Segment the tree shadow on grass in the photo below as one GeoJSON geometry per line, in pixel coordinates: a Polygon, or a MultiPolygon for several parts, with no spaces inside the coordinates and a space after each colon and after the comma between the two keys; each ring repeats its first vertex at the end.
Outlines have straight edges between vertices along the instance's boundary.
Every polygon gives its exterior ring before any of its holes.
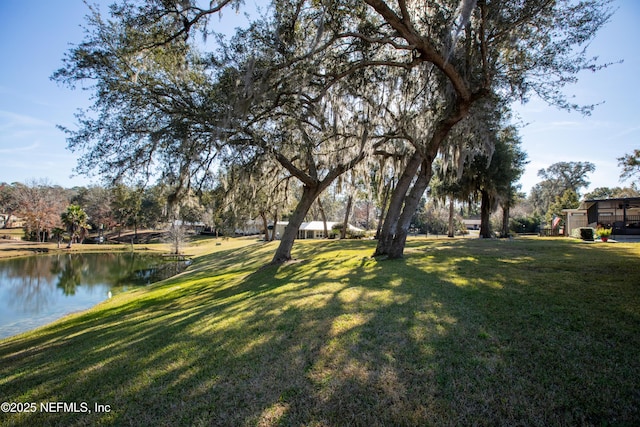
{"type": "MultiPolygon", "coordinates": [[[[0,393],[7,401],[38,402],[55,401],[109,404],[109,413],[60,413],[0,414],[0,424],[15,425],[348,425],[573,424],[632,423],[638,420],[638,317],[629,318],[627,312],[638,306],[637,288],[623,282],[611,284],[608,308],[602,308],[589,295],[603,285],[591,280],[592,272],[580,273],[579,263],[567,263],[566,272],[580,275],[580,280],[548,283],[560,274],[545,267],[557,257],[547,245],[505,246],[500,242],[410,242],[406,259],[380,262],[363,255],[373,249],[372,242],[336,242],[297,246],[297,257],[306,262],[256,270],[256,264],[269,255],[251,248],[203,257],[192,272],[142,292],[125,303],[112,302],[101,308],[70,318],[39,333],[0,343],[0,393]],[[596,310],[600,319],[589,317],[596,310]]],[[[618,251],[612,259],[609,252],[588,252],[609,267],[637,264],[638,256],[618,251]]],[[[567,262],[586,253],[570,244],[563,249],[567,262]]]]}

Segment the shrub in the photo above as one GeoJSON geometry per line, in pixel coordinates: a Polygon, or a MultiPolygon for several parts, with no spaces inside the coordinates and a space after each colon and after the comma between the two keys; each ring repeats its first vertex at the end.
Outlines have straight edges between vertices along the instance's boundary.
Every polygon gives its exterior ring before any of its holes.
{"type": "Polygon", "coordinates": [[[608,237],[612,234],[612,230],[611,228],[607,228],[600,226],[596,229],[596,231],[597,235],[602,238],[603,237],[608,237]]]}
{"type": "Polygon", "coordinates": [[[346,237],[349,239],[362,239],[365,235],[365,233],[361,231],[349,230],[351,229],[347,230],[346,237]]]}
{"type": "Polygon", "coordinates": [[[509,227],[511,232],[520,234],[521,233],[536,233],[540,226],[540,222],[538,218],[531,216],[527,217],[518,217],[510,219],[509,227]]]}

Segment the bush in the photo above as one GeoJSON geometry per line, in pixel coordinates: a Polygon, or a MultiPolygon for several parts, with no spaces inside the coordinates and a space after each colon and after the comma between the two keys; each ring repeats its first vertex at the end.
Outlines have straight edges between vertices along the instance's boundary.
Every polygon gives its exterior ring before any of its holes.
{"type": "Polygon", "coordinates": [[[600,226],[596,229],[596,234],[602,238],[603,237],[608,238],[612,233],[612,228],[607,228],[600,226]]]}
{"type": "Polygon", "coordinates": [[[540,226],[540,222],[538,218],[531,216],[527,217],[521,217],[511,218],[509,224],[509,228],[511,232],[519,234],[522,233],[536,233],[540,226]]]}
{"type": "Polygon", "coordinates": [[[351,239],[362,239],[365,235],[365,233],[361,231],[356,231],[348,230],[346,234],[346,238],[351,239]]]}

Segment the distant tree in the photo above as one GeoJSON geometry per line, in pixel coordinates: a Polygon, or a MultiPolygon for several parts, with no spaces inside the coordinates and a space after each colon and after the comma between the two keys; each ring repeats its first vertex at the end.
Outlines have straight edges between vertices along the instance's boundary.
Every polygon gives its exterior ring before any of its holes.
{"type": "Polygon", "coordinates": [[[182,249],[186,243],[186,239],[187,235],[186,228],[183,224],[179,224],[177,221],[173,221],[167,233],[167,238],[171,246],[171,250],[173,254],[180,254],[182,249]]]}
{"type": "Polygon", "coordinates": [[[441,158],[434,165],[434,176],[431,180],[428,192],[430,198],[436,207],[444,206],[448,202],[448,237],[454,237],[455,233],[454,217],[455,217],[454,207],[456,200],[462,202],[466,201],[469,195],[462,187],[456,170],[451,167],[445,167],[441,158]]]}
{"type": "Polygon", "coordinates": [[[464,164],[461,177],[457,183],[459,194],[472,201],[480,200],[480,214],[481,220],[480,237],[487,238],[492,236],[490,216],[499,206],[503,206],[503,217],[507,218],[501,229],[501,235],[508,235],[508,222],[509,212],[515,192],[515,182],[521,177],[526,161],[526,155],[520,148],[520,141],[516,129],[510,125],[506,127],[489,133],[488,137],[492,139],[493,150],[489,153],[478,151],[469,156],[464,164]]]}
{"type": "Polygon", "coordinates": [[[629,154],[626,154],[622,157],[618,158],[619,166],[622,167],[622,171],[620,177],[622,180],[630,179],[636,176],[640,176],[640,149],[634,149],[633,153],[629,154]]]}
{"type": "MultiPolygon", "coordinates": [[[[157,185],[144,189],[142,192],[140,204],[140,223],[142,227],[153,229],[159,226],[162,222],[167,220],[166,209],[168,203],[167,199],[168,199],[166,192],[161,186],[157,185]]],[[[196,199],[190,204],[200,207],[197,198],[193,198],[196,199]]]]}
{"type": "Polygon", "coordinates": [[[54,227],[51,231],[51,235],[56,241],[58,249],[59,248],[62,242],[64,236],[65,230],[62,228],[58,227],[54,227]]]}
{"type": "Polygon", "coordinates": [[[9,228],[11,223],[11,219],[14,213],[18,207],[18,202],[15,196],[15,186],[4,183],[0,183],[0,214],[5,216],[3,218],[4,221],[3,228],[9,228]]]}
{"type": "Polygon", "coordinates": [[[563,217],[562,210],[567,209],[577,209],[580,205],[580,201],[576,192],[572,189],[568,189],[560,196],[556,197],[556,200],[550,206],[545,216],[546,223],[552,223],[553,219],[559,217],[563,217]]]}
{"type": "Polygon", "coordinates": [[[587,175],[595,171],[595,164],[588,162],[558,162],[545,169],[539,169],[538,176],[544,179],[531,189],[530,198],[538,214],[542,215],[546,215],[551,204],[555,202],[556,198],[561,197],[567,190],[571,190],[577,194],[579,199],[580,190],[589,185],[587,175]]]}
{"type": "Polygon", "coordinates": [[[502,222],[500,234],[502,238],[509,236],[510,222],[510,216],[511,208],[517,203],[520,198],[519,190],[521,186],[516,184],[524,172],[525,165],[528,163],[527,159],[527,155],[521,148],[521,142],[516,127],[510,126],[502,130],[498,136],[499,141],[496,145],[496,150],[499,157],[496,162],[496,167],[502,169],[494,175],[496,190],[499,203],[502,208],[502,222]]]}
{"type": "Polygon", "coordinates": [[[80,205],[87,214],[88,218],[88,222],[94,230],[109,230],[115,225],[116,221],[112,209],[113,192],[109,188],[101,186],[91,186],[79,188],[76,195],[71,200],[72,204],[80,205]]]}
{"type": "MultiPolygon", "coordinates": [[[[419,214],[415,219],[415,225],[421,225],[423,232],[438,235],[448,235],[449,223],[451,219],[449,208],[441,204],[436,203],[434,199],[430,199],[418,210],[419,214]]],[[[462,218],[458,215],[454,214],[453,218],[454,226],[454,232],[456,229],[461,230],[463,227],[462,218]]]]}
{"type": "Polygon", "coordinates": [[[73,204],[67,207],[66,211],[61,214],[62,223],[64,224],[70,236],[68,247],[72,246],[73,241],[82,243],[90,227],[87,222],[88,221],[88,217],[85,211],[79,206],[73,204]]]}
{"type": "Polygon", "coordinates": [[[511,220],[510,223],[510,231],[516,233],[534,233],[538,231],[541,221],[541,217],[535,214],[535,210],[530,199],[527,197],[526,193],[516,193],[516,200],[510,211],[511,220]]]}
{"type": "Polygon", "coordinates": [[[578,194],[580,189],[589,185],[589,181],[587,179],[587,175],[595,171],[595,165],[590,162],[558,162],[545,169],[540,169],[537,175],[545,180],[553,182],[557,188],[562,189],[562,193],[567,190],[572,190],[578,194]]]}
{"type": "Polygon", "coordinates": [[[111,205],[113,214],[118,226],[119,235],[123,227],[133,226],[135,238],[137,236],[137,231],[140,220],[142,201],[142,194],[143,190],[139,188],[131,188],[123,184],[117,184],[111,187],[112,197],[111,205]]]}
{"type": "Polygon", "coordinates": [[[590,192],[585,194],[584,197],[587,200],[592,200],[616,198],[640,197],[640,191],[632,185],[631,187],[624,187],[626,188],[618,187],[611,188],[609,187],[599,187],[590,192]]]}
{"type": "MultiPolygon", "coordinates": [[[[376,231],[375,238],[377,239],[381,236],[382,227],[389,205],[390,196],[394,190],[397,179],[394,166],[394,158],[392,154],[387,155],[389,156],[378,155],[374,160],[369,162],[369,168],[370,174],[369,179],[371,190],[373,194],[376,210],[376,231]]],[[[403,157],[399,153],[396,157],[403,157]]]]}
{"type": "Polygon", "coordinates": [[[336,190],[341,193],[342,193],[345,199],[344,208],[344,212],[342,216],[342,227],[340,230],[340,239],[345,239],[349,230],[349,219],[351,215],[355,197],[357,192],[357,182],[359,178],[360,172],[364,174],[366,171],[359,171],[356,167],[339,177],[336,183],[336,190]]]}
{"type": "Polygon", "coordinates": [[[15,194],[17,206],[17,215],[21,217],[25,222],[25,235],[28,240],[46,241],[51,230],[61,225],[60,216],[68,202],[68,193],[61,187],[49,185],[46,181],[34,181],[24,184],[15,184],[15,194]]]}
{"type": "MultiPolygon", "coordinates": [[[[291,176],[282,169],[278,162],[266,157],[261,157],[247,164],[230,166],[223,173],[220,177],[220,187],[224,194],[225,204],[228,210],[233,211],[233,216],[241,222],[260,219],[265,241],[274,240],[276,236],[276,224],[280,215],[285,214],[290,202],[294,195],[294,190],[291,186],[291,176]],[[269,221],[273,224],[271,236],[269,236],[269,221]]],[[[237,224],[241,229],[243,224],[237,224]]]]}
{"type": "Polygon", "coordinates": [[[234,212],[230,211],[224,188],[219,185],[204,192],[200,195],[201,202],[205,209],[204,218],[207,231],[213,233],[216,237],[220,235],[233,235],[236,225],[234,212]]]}

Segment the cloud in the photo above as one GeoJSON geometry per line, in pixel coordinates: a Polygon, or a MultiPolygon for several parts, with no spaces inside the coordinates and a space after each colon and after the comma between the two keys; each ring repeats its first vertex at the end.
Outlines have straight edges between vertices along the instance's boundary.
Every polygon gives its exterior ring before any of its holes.
{"type": "Polygon", "coordinates": [[[610,138],[610,140],[617,139],[631,134],[640,131],[640,126],[633,126],[622,130],[618,133],[614,135],[610,138]]]}
{"type": "Polygon", "coordinates": [[[18,146],[10,148],[0,148],[0,154],[13,154],[22,153],[26,152],[33,151],[40,147],[40,144],[36,143],[35,143],[28,146],[18,146]]]}
{"type": "Polygon", "coordinates": [[[52,127],[53,125],[48,121],[44,120],[34,117],[11,112],[7,111],[0,110],[0,130],[19,128],[26,127],[52,127]]]}
{"type": "Polygon", "coordinates": [[[50,141],[55,140],[55,128],[50,122],[37,117],[0,110],[0,153],[4,155],[10,154],[19,155],[20,153],[33,152],[41,149],[50,141]]]}

